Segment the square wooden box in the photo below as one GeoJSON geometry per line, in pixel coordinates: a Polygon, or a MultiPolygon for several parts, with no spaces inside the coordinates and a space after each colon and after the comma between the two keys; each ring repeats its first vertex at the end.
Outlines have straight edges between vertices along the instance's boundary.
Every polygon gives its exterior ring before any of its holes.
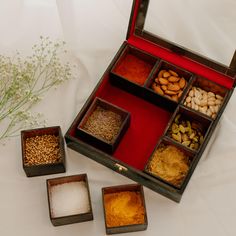
{"type": "Polygon", "coordinates": [[[65,155],[64,140],[61,129],[58,125],[53,127],[48,127],[35,129],[25,130],[21,131],[21,135],[22,155],[22,162],[23,168],[28,178],[29,177],[38,176],[52,174],[61,173],[66,171],[65,159],[65,155]],[[61,157],[59,162],[49,164],[31,165],[26,165],[25,162],[25,153],[26,149],[25,144],[26,139],[29,138],[38,136],[42,136],[43,135],[55,135],[59,137],[59,145],[60,153],[61,157]]]}
{"type": "Polygon", "coordinates": [[[104,216],[106,232],[106,234],[114,234],[121,233],[134,232],[139,231],[146,230],[148,225],[148,221],[147,217],[145,201],[144,195],[143,188],[140,184],[129,184],[127,185],[123,185],[107,187],[103,188],[102,191],[103,202],[104,216]],[[109,194],[123,192],[126,191],[136,192],[140,195],[144,211],[144,222],[143,224],[139,224],[127,225],[123,226],[109,227],[107,226],[106,213],[106,205],[104,200],[104,196],[107,194],[109,194]]]}
{"type": "Polygon", "coordinates": [[[149,1],[147,0],[134,0],[127,36],[127,40],[123,43],[109,66],[81,110],[76,117],[65,135],[66,142],[68,147],[77,151],[121,174],[177,202],[181,200],[182,195],[207,145],[234,90],[235,85],[236,67],[236,56],[233,57],[231,65],[228,67],[192,52],[175,44],[148,33],[143,29],[149,1]],[[204,133],[204,141],[198,150],[189,150],[193,161],[190,170],[179,189],[162,180],[146,173],[145,168],[153,152],[160,141],[164,140],[184,148],[181,144],[168,137],[168,130],[174,118],[178,112],[182,113],[187,117],[203,122],[205,128],[204,133]],[[84,117],[95,97],[98,97],[114,104],[130,112],[132,118],[129,128],[114,153],[110,155],[82,140],[78,135],[76,131],[78,125],[84,117]],[[198,86],[208,91],[219,93],[223,98],[223,102],[215,118],[209,117],[202,113],[184,105],[188,93],[193,86],[198,86]],[[181,96],[175,101],[153,91],[150,86],[161,69],[170,69],[177,72],[186,79],[186,85],[181,96]],[[148,63],[152,66],[144,82],[139,84],[131,81],[126,77],[118,73],[116,69],[121,64],[125,57],[129,53],[148,63]]]}
{"type": "Polygon", "coordinates": [[[77,175],[61,177],[51,179],[47,179],[46,183],[47,187],[48,202],[50,219],[53,225],[57,226],[76,223],[93,220],[93,216],[91,200],[87,175],[85,174],[79,174],[81,175],[77,175]],[[86,187],[88,191],[89,204],[90,208],[88,212],[86,213],[77,214],[58,217],[53,216],[52,203],[51,204],[52,198],[52,194],[51,192],[53,187],[57,185],[69,183],[74,182],[79,182],[81,181],[85,182],[86,187]]]}
{"type": "Polygon", "coordinates": [[[93,102],[88,110],[86,114],[80,123],[77,132],[79,137],[81,138],[85,141],[98,148],[99,149],[103,150],[105,152],[110,153],[112,154],[115,150],[119,143],[129,126],[130,122],[130,113],[118,107],[99,98],[95,98],[93,102]],[[102,108],[113,112],[120,115],[122,120],[122,123],[119,131],[115,138],[112,142],[108,142],[90,133],[84,129],[84,126],[89,117],[93,112],[96,108],[97,106],[102,107],[102,108]]]}

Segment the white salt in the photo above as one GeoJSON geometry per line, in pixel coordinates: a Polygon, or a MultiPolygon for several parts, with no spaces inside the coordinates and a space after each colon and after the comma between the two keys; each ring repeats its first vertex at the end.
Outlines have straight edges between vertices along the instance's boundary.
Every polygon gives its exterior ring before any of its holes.
{"type": "Polygon", "coordinates": [[[89,212],[90,208],[88,192],[88,190],[84,181],[79,181],[81,182],[71,182],[52,186],[51,193],[51,199],[50,199],[52,214],[53,217],[59,217],[71,215],[80,214],[89,212]]]}

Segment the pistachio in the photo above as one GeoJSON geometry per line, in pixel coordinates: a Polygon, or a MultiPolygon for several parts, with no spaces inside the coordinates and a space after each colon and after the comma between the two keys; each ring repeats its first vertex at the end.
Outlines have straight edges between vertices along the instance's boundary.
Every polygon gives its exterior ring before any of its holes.
{"type": "Polygon", "coordinates": [[[175,134],[179,132],[179,128],[177,124],[173,123],[172,126],[172,132],[175,134]]]}
{"type": "Polygon", "coordinates": [[[189,146],[191,142],[189,141],[185,141],[181,143],[184,144],[182,145],[189,146]]]}
{"type": "Polygon", "coordinates": [[[194,131],[189,137],[191,139],[193,139],[195,135],[194,131]]]}
{"type": "Polygon", "coordinates": [[[181,135],[178,134],[180,133],[176,134],[172,134],[173,139],[179,142],[181,142],[181,135]]]}
{"type": "Polygon", "coordinates": [[[183,125],[179,125],[179,131],[184,134],[185,132],[185,127],[183,125]]]}
{"type": "Polygon", "coordinates": [[[181,144],[193,149],[196,150],[199,148],[203,141],[203,137],[201,129],[202,128],[200,124],[194,121],[190,122],[191,121],[182,119],[181,114],[178,114],[175,118],[170,130],[168,132],[171,137],[176,141],[180,142],[181,144]]]}
{"type": "Polygon", "coordinates": [[[179,113],[175,118],[175,123],[178,124],[179,124],[179,119],[181,115],[179,113]]]}
{"type": "Polygon", "coordinates": [[[182,140],[185,141],[189,141],[189,138],[187,134],[183,134],[182,136],[182,140]]]}

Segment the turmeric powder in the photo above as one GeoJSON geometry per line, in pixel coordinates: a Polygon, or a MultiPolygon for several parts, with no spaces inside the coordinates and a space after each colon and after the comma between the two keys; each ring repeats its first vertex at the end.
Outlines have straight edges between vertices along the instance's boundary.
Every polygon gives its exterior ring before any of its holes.
{"type": "Polygon", "coordinates": [[[144,222],[144,207],[142,203],[141,196],[139,192],[131,191],[122,191],[124,192],[112,193],[108,193],[104,195],[105,214],[107,227],[113,227],[129,225],[138,224],[143,224],[144,222]]]}

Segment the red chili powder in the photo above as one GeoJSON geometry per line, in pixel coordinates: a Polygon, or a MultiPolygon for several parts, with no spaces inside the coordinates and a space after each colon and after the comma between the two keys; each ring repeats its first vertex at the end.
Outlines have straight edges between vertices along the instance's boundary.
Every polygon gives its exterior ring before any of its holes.
{"type": "Polygon", "coordinates": [[[131,81],[140,85],[144,85],[145,82],[152,69],[153,65],[141,59],[140,59],[135,56],[131,54],[127,54],[118,65],[115,69],[114,72],[123,77],[131,81]]]}

